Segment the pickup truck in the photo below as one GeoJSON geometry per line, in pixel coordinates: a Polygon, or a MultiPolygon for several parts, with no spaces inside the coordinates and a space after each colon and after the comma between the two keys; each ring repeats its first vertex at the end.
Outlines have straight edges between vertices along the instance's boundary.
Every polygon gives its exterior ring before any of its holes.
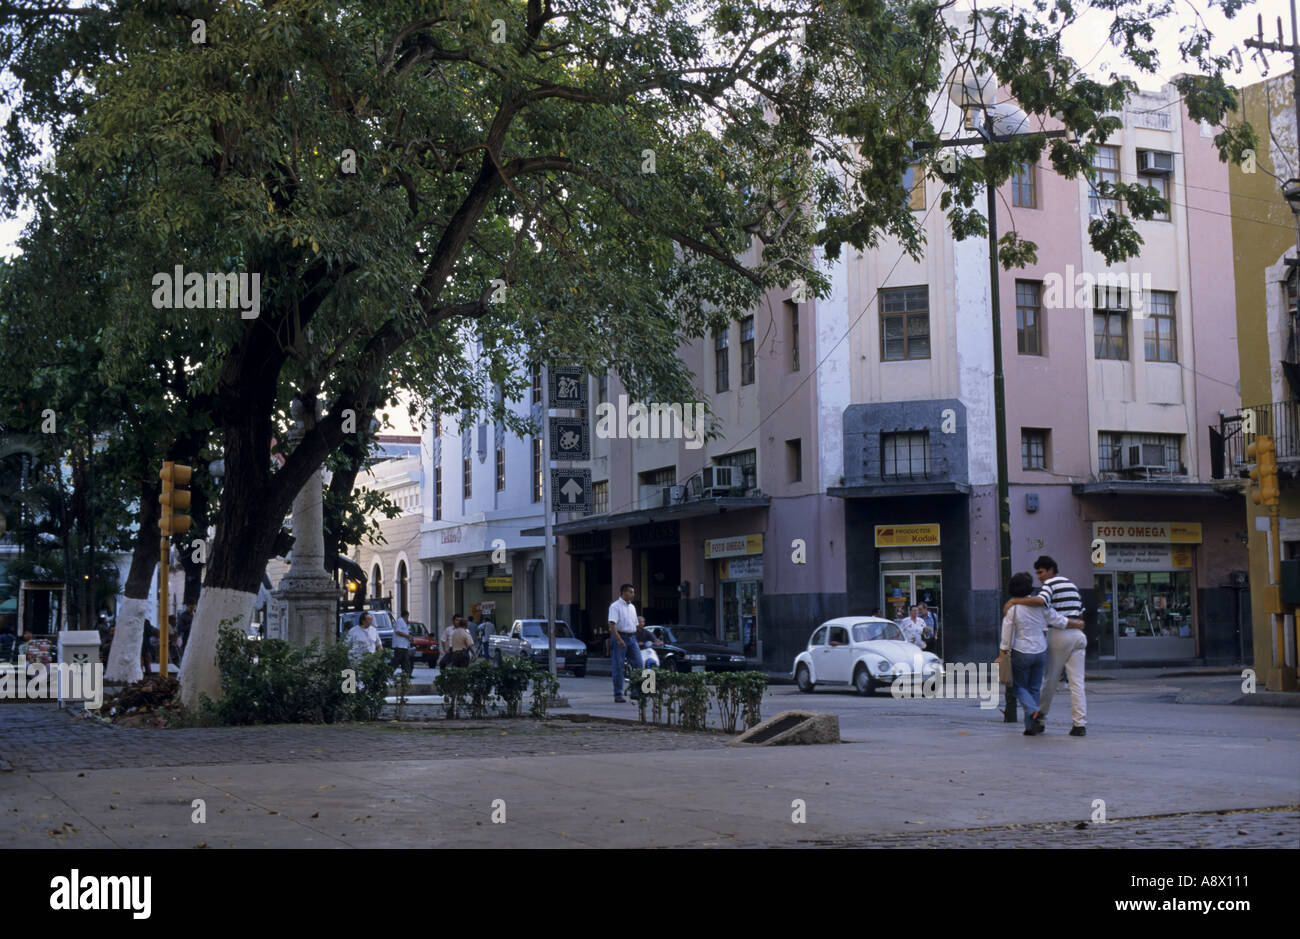
{"type": "MultiPolygon", "coordinates": [[[[487,656],[496,663],[506,656],[528,656],[535,666],[546,667],[548,662],[548,649],[547,622],[541,619],[516,619],[508,632],[489,636],[487,642],[487,656]]],[[[587,668],[587,651],[585,643],[574,637],[565,622],[556,620],[556,670],[568,670],[577,678],[585,677],[587,668]]]]}

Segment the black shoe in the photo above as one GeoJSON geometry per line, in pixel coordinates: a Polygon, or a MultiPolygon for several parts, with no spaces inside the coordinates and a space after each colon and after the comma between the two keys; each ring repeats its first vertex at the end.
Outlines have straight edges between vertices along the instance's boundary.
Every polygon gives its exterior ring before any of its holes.
{"type": "Polygon", "coordinates": [[[1045,723],[1040,720],[1035,720],[1034,728],[1038,734],[1045,733],[1046,728],[1045,723]]]}
{"type": "Polygon", "coordinates": [[[1042,732],[1035,727],[1031,729],[1026,729],[1023,731],[1023,735],[1030,736],[1038,735],[1042,732]]]}
{"type": "Polygon", "coordinates": [[[626,698],[620,696],[615,698],[614,701],[616,703],[626,703],[626,698]]]}
{"type": "Polygon", "coordinates": [[[1069,732],[1070,737],[1071,736],[1081,737],[1086,736],[1086,727],[1082,726],[1074,726],[1069,732]]]}

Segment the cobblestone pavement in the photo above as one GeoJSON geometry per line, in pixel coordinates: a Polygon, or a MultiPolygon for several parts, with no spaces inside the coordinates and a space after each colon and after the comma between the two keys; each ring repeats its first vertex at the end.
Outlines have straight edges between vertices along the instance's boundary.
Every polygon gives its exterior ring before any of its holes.
{"type": "Polygon", "coordinates": [[[35,772],[162,766],[332,761],[418,760],[632,752],[721,748],[725,739],[722,735],[673,732],[617,723],[546,720],[441,721],[331,725],[291,725],[153,730],[114,727],[86,717],[78,717],[51,704],[7,703],[0,707],[0,771],[35,772]]]}
{"type": "Polygon", "coordinates": [[[885,835],[865,838],[849,836],[835,839],[801,839],[783,843],[753,844],[724,843],[729,847],[789,847],[898,848],[1154,848],[1300,848],[1300,805],[1281,808],[1195,813],[1128,819],[1116,819],[1104,824],[1073,822],[1016,825],[885,835]]]}

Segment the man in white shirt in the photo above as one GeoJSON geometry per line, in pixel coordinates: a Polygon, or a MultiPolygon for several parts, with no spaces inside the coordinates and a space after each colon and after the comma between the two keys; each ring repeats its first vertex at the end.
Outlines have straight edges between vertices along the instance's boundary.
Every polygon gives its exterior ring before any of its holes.
{"type": "Polygon", "coordinates": [[[909,618],[900,621],[899,626],[903,633],[906,640],[920,648],[924,648],[923,632],[926,627],[926,622],[920,618],[918,606],[911,605],[909,618]]]}
{"type": "Polygon", "coordinates": [[[392,644],[393,648],[393,668],[402,668],[409,676],[413,670],[413,663],[411,655],[410,628],[406,620],[409,615],[409,611],[403,609],[395,620],[393,627],[394,631],[392,644]]]}
{"type": "Polygon", "coordinates": [[[623,695],[624,681],[624,659],[628,661],[632,668],[639,670],[644,667],[636,637],[638,618],[635,606],[632,602],[635,592],[632,584],[622,584],[619,597],[610,605],[607,618],[610,635],[611,667],[615,703],[622,703],[626,701],[623,695]]]}
{"type": "Polygon", "coordinates": [[[365,654],[377,651],[383,647],[377,630],[373,624],[373,617],[367,612],[362,614],[358,623],[351,628],[345,637],[351,648],[351,656],[354,661],[358,660],[365,654]]]}

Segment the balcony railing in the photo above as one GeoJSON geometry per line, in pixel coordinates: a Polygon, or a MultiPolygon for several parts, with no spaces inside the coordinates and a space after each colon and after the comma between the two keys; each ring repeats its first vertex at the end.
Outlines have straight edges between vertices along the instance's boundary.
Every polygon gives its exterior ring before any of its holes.
{"type": "Polygon", "coordinates": [[[1277,461],[1300,460],[1300,401],[1280,401],[1268,404],[1242,408],[1238,414],[1221,417],[1219,428],[1210,427],[1212,474],[1214,478],[1243,477],[1247,475],[1246,449],[1261,433],[1273,436],[1277,461]]]}

